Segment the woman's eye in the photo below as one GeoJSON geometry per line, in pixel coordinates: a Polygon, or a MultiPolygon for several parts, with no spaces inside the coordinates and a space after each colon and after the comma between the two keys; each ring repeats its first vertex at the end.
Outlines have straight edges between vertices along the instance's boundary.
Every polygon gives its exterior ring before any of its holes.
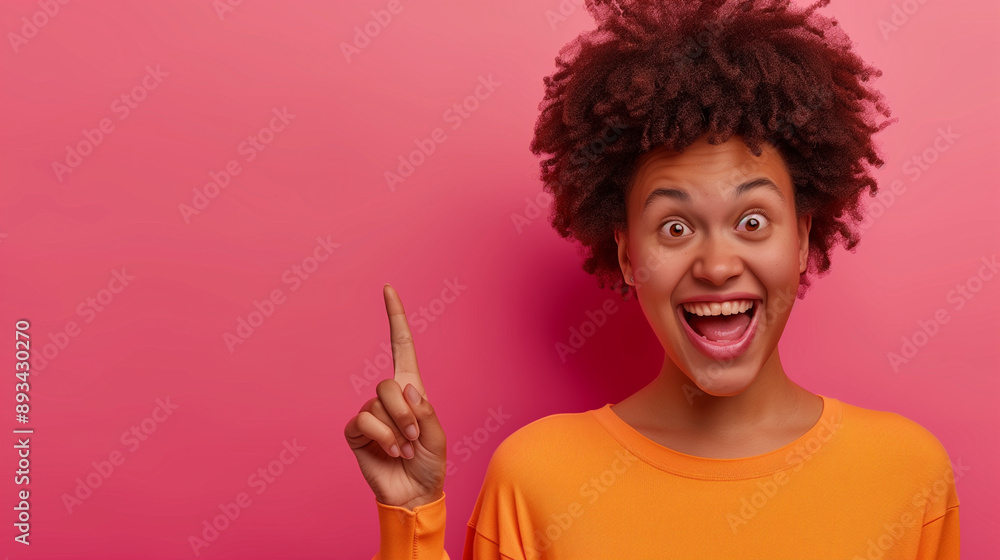
{"type": "Polygon", "coordinates": [[[753,213],[743,218],[740,222],[740,224],[746,224],[747,229],[744,231],[755,232],[766,226],[768,222],[766,217],[759,213],[753,213]]]}
{"type": "Polygon", "coordinates": [[[676,220],[672,220],[664,224],[664,229],[669,237],[682,237],[688,228],[684,224],[676,220]]]}

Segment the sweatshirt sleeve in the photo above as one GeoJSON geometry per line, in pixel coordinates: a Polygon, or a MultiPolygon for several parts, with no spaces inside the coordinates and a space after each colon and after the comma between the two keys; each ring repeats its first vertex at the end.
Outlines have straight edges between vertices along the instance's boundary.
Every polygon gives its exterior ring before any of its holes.
{"type": "Polygon", "coordinates": [[[380,547],[373,560],[451,560],[444,548],[444,539],[446,515],[445,495],[437,500],[410,510],[402,507],[386,505],[376,501],[377,506],[380,531],[380,547]]]}
{"type": "Polygon", "coordinates": [[[925,508],[924,522],[921,529],[916,560],[959,560],[960,543],[959,512],[960,503],[956,483],[968,469],[960,464],[953,464],[940,442],[934,437],[933,442],[934,454],[927,459],[927,464],[938,464],[938,468],[929,473],[919,494],[913,497],[925,508]]]}
{"type": "Polygon", "coordinates": [[[942,516],[925,524],[922,528],[917,560],[959,560],[960,543],[959,534],[959,505],[948,508],[942,516]]]}

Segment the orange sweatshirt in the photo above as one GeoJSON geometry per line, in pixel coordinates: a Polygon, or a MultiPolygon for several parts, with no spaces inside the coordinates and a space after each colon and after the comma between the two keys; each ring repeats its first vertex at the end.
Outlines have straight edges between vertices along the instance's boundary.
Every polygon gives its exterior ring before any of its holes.
{"type": "MultiPolygon", "coordinates": [[[[928,430],[899,414],[856,407],[822,395],[824,407],[820,421],[795,442],[763,455],[737,459],[700,458],[675,451],[649,440],[617,416],[608,405],[591,411],[550,415],[523,426],[500,443],[488,465],[484,482],[467,526],[463,560],[641,560],[645,559],[712,560],[766,559],[771,560],[959,560],[959,502],[954,483],[965,468],[952,468],[946,450],[928,430]]],[[[411,510],[377,503],[381,536],[376,560],[450,560],[444,549],[445,503],[445,497],[411,510]]]]}

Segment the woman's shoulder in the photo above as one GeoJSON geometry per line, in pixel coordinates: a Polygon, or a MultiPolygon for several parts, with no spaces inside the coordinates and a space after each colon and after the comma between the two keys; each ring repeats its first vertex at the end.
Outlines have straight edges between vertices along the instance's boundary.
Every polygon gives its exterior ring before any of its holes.
{"type": "Polygon", "coordinates": [[[929,429],[919,422],[903,414],[887,410],[874,409],[841,402],[843,409],[842,426],[846,429],[847,439],[883,456],[896,456],[912,462],[937,465],[946,465],[950,462],[948,454],[940,439],[929,429]]]}
{"type": "Polygon", "coordinates": [[[959,506],[956,483],[969,469],[957,456],[953,462],[942,442],[928,427],[906,415],[891,411],[871,409],[843,403],[844,453],[839,455],[847,460],[841,463],[840,473],[852,469],[853,475],[877,482],[877,488],[896,491],[898,495],[910,500],[916,506],[925,508],[924,518],[925,522],[939,518],[948,509],[959,506]]]}
{"type": "Polygon", "coordinates": [[[514,478],[531,473],[537,473],[566,464],[565,459],[575,456],[594,442],[596,438],[605,437],[605,433],[596,419],[592,409],[576,412],[563,412],[544,415],[522,426],[511,433],[496,447],[490,462],[490,469],[503,471],[507,477],[514,478]]]}
{"type": "Polygon", "coordinates": [[[600,424],[595,420],[594,409],[574,412],[561,412],[544,415],[522,426],[510,434],[504,441],[509,447],[533,447],[558,445],[563,442],[570,443],[574,437],[579,437],[593,432],[600,429],[600,424]]]}

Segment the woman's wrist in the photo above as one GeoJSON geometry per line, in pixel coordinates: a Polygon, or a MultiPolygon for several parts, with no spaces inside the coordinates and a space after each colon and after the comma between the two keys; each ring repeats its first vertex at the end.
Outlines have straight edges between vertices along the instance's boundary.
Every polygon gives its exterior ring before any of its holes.
{"type": "Polygon", "coordinates": [[[418,507],[435,502],[442,498],[444,494],[443,489],[439,489],[436,493],[429,495],[417,498],[400,506],[411,511],[418,507]]]}
{"type": "Polygon", "coordinates": [[[402,504],[388,504],[377,496],[376,497],[376,501],[379,505],[392,508],[392,507],[405,509],[411,512],[416,508],[425,505],[435,502],[441,499],[444,495],[443,489],[439,489],[438,491],[432,494],[421,496],[402,504]]]}

